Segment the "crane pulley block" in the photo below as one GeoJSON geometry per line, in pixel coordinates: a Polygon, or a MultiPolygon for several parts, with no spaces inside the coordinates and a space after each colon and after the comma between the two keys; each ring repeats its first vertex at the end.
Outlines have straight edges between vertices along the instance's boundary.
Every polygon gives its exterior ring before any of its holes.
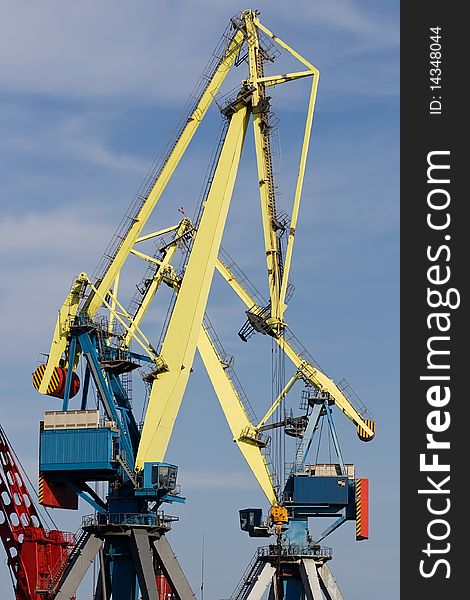
{"type": "Polygon", "coordinates": [[[288,515],[288,511],[286,507],[279,505],[272,505],[270,512],[270,520],[273,524],[277,526],[281,526],[288,523],[289,519],[288,515]]]}

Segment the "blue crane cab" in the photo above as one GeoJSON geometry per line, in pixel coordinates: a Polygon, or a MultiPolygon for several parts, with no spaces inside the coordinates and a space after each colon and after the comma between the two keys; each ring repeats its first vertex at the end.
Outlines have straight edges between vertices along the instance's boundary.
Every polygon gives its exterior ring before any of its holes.
{"type": "Polygon", "coordinates": [[[150,500],[157,500],[160,502],[185,502],[185,498],[180,495],[180,489],[177,483],[178,466],[163,462],[146,462],[144,464],[142,485],[138,487],[135,492],[137,496],[144,496],[150,500]]]}

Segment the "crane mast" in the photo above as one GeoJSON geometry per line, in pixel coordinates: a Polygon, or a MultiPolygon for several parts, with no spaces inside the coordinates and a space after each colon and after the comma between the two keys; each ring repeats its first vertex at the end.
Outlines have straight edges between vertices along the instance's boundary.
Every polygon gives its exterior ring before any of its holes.
{"type": "Polygon", "coordinates": [[[270,143],[269,102],[263,80],[264,74],[264,61],[257,31],[254,21],[250,18],[246,20],[247,26],[247,34],[252,42],[249,46],[248,56],[249,70],[249,84],[253,89],[253,128],[255,144],[264,238],[271,305],[271,319],[273,328],[280,334],[283,322],[279,304],[282,272],[282,254],[277,232],[282,227],[277,220],[276,201],[270,143]]]}
{"type": "MultiPolygon", "coordinates": [[[[262,520],[260,508],[240,511],[241,526],[252,537],[275,537],[276,543],[252,565],[251,584],[238,587],[233,600],[260,598],[266,586],[271,585],[271,597],[300,600],[306,596],[316,600],[320,584],[333,592],[332,576],[318,542],[347,520],[359,521],[358,539],[366,539],[367,480],[357,479],[343,462],[331,414],[334,405],[356,426],[360,440],[369,441],[375,436],[375,422],[358,401],[324,372],[291,332],[284,317],[292,288],[289,279],[320,71],[261,23],[257,11],[247,10],[232,19],[204,76],[198,94],[167,154],[150,174],[121,223],[94,275],[79,274],[59,311],[47,359],[33,372],[33,385],[39,393],[63,400],[61,410],[46,410],[40,429],[40,499],[43,506],[77,510],[79,497],[93,508],[94,514],[84,518],[78,548],[63,560],[63,567],[48,584],[46,597],[64,600],[73,597],[92,561],[100,561],[95,599],[133,600],[139,592],[144,600],[157,600],[168,589],[177,600],[191,600],[195,596],[165,536],[176,519],[163,513],[162,504],[185,502],[177,483],[177,466],[167,461],[167,451],[198,350],[235,441],[268,501],[269,515],[262,520]],[[243,342],[256,332],[268,336],[293,364],[294,372],[273,400],[263,418],[258,420],[206,314],[212,281],[217,271],[244,305],[246,321],[238,333],[243,342]],[[151,217],[231,69],[245,63],[248,71],[231,99],[219,108],[226,125],[195,222],[185,216],[178,223],[150,231],[151,217]],[[252,122],[266,266],[268,301],[262,299],[221,246],[250,120],[252,122]],[[307,78],[311,83],[290,218],[280,215],[276,206],[276,190],[271,145],[272,126],[269,88],[307,78]],[[298,440],[295,459],[283,487],[270,458],[271,439],[268,432],[277,429],[298,440]],[[173,298],[159,344],[155,343],[142,325],[162,284],[170,288],[173,298]],[[319,470],[308,464],[308,452],[325,419],[340,461],[319,470]],[[125,267],[130,259],[143,261],[149,269],[128,309],[123,302],[125,267]],[[135,416],[130,391],[132,372],[145,366],[142,377],[150,390],[141,428],[135,416]],[[275,58],[269,53],[274,46],[302,64],[301,70],[269,75],[266,64],[275,58]],[[299,381],[306,386],[305,414],[298,417],[286,413],[286,397],[299,381]],[[308,517],[335,516],[338,520],[313,542],[308,530],[308,517]],[[280,559],[289,547],[307,551],[295,554],[299,567],[293,570],[280,559]],[[106,482],[106,495],[97,493],[92,482],[106,482]],[[317,497],[322,484],[333,491],[326,499],[317,497]],[[175,266],[178,255],[184,258],[182,271],[175,266]],[[299,491],[301,480],[307,482],[308,494],[299,491]]],[[[32,592],[17,600],[36,600],[32,592]]]]}

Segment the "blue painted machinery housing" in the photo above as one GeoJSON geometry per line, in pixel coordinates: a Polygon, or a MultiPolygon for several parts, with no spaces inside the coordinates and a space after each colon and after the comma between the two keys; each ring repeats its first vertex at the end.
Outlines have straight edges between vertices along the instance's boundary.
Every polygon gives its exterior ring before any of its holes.
{"type": "Polygon", "coordinates": [[[109,480],[115,477],[117,464],[116,457],[119,453],[119,432],[103,427],[103,428],[51,430],[45,430],[40,433],[40,443],[39,466],[41,472],[46,473],[52,472],[56,475],[63,473],[80,475],[85,481],[98,481],[109,480]]]}

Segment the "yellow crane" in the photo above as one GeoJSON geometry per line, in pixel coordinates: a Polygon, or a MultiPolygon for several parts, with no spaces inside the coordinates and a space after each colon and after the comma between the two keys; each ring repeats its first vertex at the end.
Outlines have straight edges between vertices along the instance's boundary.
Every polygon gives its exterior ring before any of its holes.
{"type": "Polygon", "coordinates": [[[59,313],[47,361],[33,376],[36,388],[43,394],[53,393],[58,368],[74,371],[80,357],[80,348],[71,351],[70,333],[78,317],[92,321],[100,311],[108,312],[111,338],[115,323],[121,327],[120,348],[125,349],[135,342],[154,365],[147,377],[151,390],[133,468],[139,474],[145,463],[163,462],[186,388],[197,348],[209,375],[234,439],[272,507],[272,522],[279,527],[286,521],[286,515],[264,452],[266,444],[262,429],[297,379],[303,379],[325,394],[356,426],[362,440],[372,439],[375,433],[375,423],[363,415],[340,388],[315,364],[304,357],[291,343],[285,318],[292,258],[319,79],[319,70],[261,23],[257,11],[247,10],[231,20],[215,61],[206,75],[198,97],[167,155],[131,207],[93,278],[82,272],[74,283],[59,313]],[[212,281],[217,269],[245,306],[250,324],[256,330],[273,338],[295,367],[294,375],[260,422],[252,422],[204,318],[212,281]],[[248,75],[241,80],[235,95],[221,110],[226,128],[199,218],[193,223],[187,216],[171,227],[145,233],[144,229],[230,70],[240,63],[247,63],[248,75]],[[221,243],[246,135],[250,122],[253,130],[269,296],[267,306],[261,306],[221,255],[221,243]],[[311,82],[297,177],[289,222],[281,223],[278,213],[271,152],[269,88],[309,77],[311,82]],[[141,329],[143,319],[162,282],[174,289],[175,299],[160,348],[156,349],[141,329]],[[119,298],[119,287],[123,269],[130,256],[140,258],[154,269],[135,311],[127,310],[119,298]],[[289,54],[302,65],[299,71],[267,75],[265,69],[271,45],[289,54]],[[146,242],[171,238],[159,258],[143,250],[146,242]],[[186,248],[187,260],[182,274],[171,264],[180,247],[186,248]],[[286,233],[285,252],[280,245],[280,233],[286,233]]]}

